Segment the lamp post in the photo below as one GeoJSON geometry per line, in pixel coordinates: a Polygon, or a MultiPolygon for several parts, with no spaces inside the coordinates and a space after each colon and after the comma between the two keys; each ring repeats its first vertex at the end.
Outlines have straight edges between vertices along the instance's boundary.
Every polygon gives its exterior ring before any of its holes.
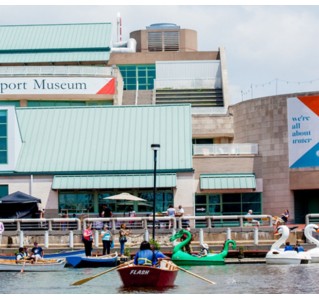
{"type": "Polygon", "coordinates": [[[157,156],[157,152],[160,148],[160,144],[152,144],[151,147],[154,152],[154,178],[153,195],[153,219],[152,234],[152,238],[154,242],[155,240],[155,222],[156,198],[156,170],[157,156]]]}

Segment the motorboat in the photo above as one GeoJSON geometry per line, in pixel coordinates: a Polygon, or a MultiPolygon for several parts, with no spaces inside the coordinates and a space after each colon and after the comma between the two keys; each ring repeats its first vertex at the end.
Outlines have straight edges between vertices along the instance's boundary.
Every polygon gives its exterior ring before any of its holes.
{"type": "Polygon", "coordinates": [[[220,253],[209,253],[205,256],[192,255],[185,251],[183,251],[183,247],[190,242],[192,237],[190,231],[183,229],[181,230],[172,236],[171,235],[170,241],[172,242],[180,238],[184,235],[186,235],[186,239],[176,245],[173,249],[172,254],[172,258],[171,256],[172,261],[178,265],[221,265],[225,264],[225,259],[228,254],[229,249],[229,245],[232,244],[232,248],[236,250],[236,242],[230,239],[225,241],[223,249],[220,253]]]}
{"type": "Polygon", "coordinates": [[[75,268],[86,268],[107,267],[113,267],[117,265],[118,261],[118,253],[116,252],[114,253],[109,255],[97,256],[88,256],[90,257],[82,256],[70,256],[66,257],[68,267],[69,266],[71,266],[75,268]]]}
{"type": "Polygon", "coordinates": [[[120,267],[117,270],[120,276],[123,283],[124,287],[154,287],[158,288],[169,287],[173,286],[178,273],[179,269],[173,262],[166,260],[162,260],[159,265],[159,267],[152,266],[138,265],[131,264],[120,267]]]}
{"type": "Polygon", "coordinates": [[[279,248],[285,243],[289,236],[290,232],[289,228],[285,225],[280,225],[282,226],[278,226],[275,235],[281,234],[281,236],[271,247],[270,251],[266,255],[266,263],[269,264],[285,265],[294,264],[307,264],[311,262],[311,257],[309,253],[305,252],[298,252],[294,250],[285,251],[283,248],[279,248]]]}
{"type": "Polygon", "coordinates": [[[62,271],[64,268],[66,264],[66,260],[64,259],[42,259],[34,262],[30,260],[21,260],[17,262],[14,260],[9,260],[1,259],[0,262],[0,271],[4,271],[27,272],[43,272],[62,271]]]}
{"type": "Polygon", "coordinates": [[[309,242],[316,245],[316,247],[308,250],[307,249],[306,253],[310,254],[312,263],[319,263],[319,240],[313,237],[313,232],[319,232],[319,227],[315,224],[309,224],[305,227],[304,232],[304,233],[306,237],[309,242]]]}

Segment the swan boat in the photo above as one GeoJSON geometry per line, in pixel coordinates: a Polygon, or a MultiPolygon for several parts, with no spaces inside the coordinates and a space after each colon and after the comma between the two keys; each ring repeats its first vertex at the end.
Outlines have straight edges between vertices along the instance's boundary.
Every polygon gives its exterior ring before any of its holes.
{"type": "Polygon", "coordinates": [[[142,265],[133,265],[135,264],[126,265],[117,269],[123,283],[123,287],[154,287],[158,288],[169,287],[174,286],[174,283],[179,270],[177,266],[173,262],[165,260],[162,260],[159,267],[148,266],[142,265]]]}
{"type": "Polygon", "coordinates": [[[86,268],[107,267],[113,267],[117,265],[118,261],[118,256],[117,252],[114,253],[109,255],[99,256],[88,256],[90,257],[82,256],[70,256],[66,257],[67,262],[68,266],[71,266],[75,268],[86,268]]]}
{"type": "Polygon", "coordinates": [[[308,241],[316,245],[316,247],[305,252],[309,254],[310,254],[312,263],[319,263],[319,240],[313,237],[312,233],[315,232],[319,232],[319,227],[315,224],[309,224],[305,227],[304,232],[304,233],[308,241]]]}
{"type": "Polygon", "coordinates": [[[290,264],[307,264],[311,262],[311,255],[306,252],[298,252],[294,250],[288,251],[284,251],[284,249],[279,247],[284,244],[289,237],[290,231],[288,227],[284,225],[282,225],[277,228],[275,235],[280,234],[281,236],[272,246],[270,250],[266,255],[266,263],[269,264],[285,265],[290,264]]]}
{"type": "Polygon", "coordinates": [[[37,262],[31,263],[31,261],[24,261],[20,260],[17,264],[15,260],[6,260],[2,259],[1,261],[0,259],[0,271],[5,271],[26,272],[24,271],[33,272],[44,272],[61,271],[65,268],[66,263],[65,259],[48,259],[38,260],[37,262]]]}
{"type": "Polygon", "coordinates": [[[232,244],[232,248],[236,250],[236,242],[233,240],[228,240],[225,242],[223,250],[219,253],[208,253],[207,256],[200,256],[192,255],[182,250],[184,246],[188,244],[191,240],[191,233],[187,230],[182,229],[169,239],[172,242],[180,238],[185,234],[187,235],[187,238],[183,241],[179,243],[173,248],[172,257],[172,261],[178,265],[225,265],[225,259],[228,253],[229,248],[229,244],[232,244]]]}

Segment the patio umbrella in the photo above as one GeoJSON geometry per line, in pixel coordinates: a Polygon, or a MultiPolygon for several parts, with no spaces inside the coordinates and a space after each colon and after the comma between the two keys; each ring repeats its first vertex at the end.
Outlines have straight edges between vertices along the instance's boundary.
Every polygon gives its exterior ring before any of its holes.
{"type": "MultiPolygon", "coordinates": [[[[128,193],[122,193],[120,194],[111,196],[103,198],[103,199],[112,200],[118,200],[138,202],[146,202],[146,200],[130,194],[128,193]]],[[[125,217],[125,212],[126,208],[124,211],[124,215],[125,217]]]]}
{"type": "Polygon", "coordinates": [[[145,201],[146,203],[146,200],[130,194],[128,193],[122,193],[120,194],[111,196],[103,198],[104,199],[115,200],[119,200],[136,201],[145,201]]]}

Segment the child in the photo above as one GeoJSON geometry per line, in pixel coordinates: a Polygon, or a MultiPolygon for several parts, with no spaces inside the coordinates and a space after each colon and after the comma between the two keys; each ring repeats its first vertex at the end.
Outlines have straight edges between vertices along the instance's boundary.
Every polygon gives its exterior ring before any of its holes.
{"type": "Polygon", "coordinates": [[[208,251],[209,247],[206,243],[202,243],[204,244],[201,244],[201,248],[202,247],[198,255],[198,256],[203,257],[208,255],[208,251]]]}

